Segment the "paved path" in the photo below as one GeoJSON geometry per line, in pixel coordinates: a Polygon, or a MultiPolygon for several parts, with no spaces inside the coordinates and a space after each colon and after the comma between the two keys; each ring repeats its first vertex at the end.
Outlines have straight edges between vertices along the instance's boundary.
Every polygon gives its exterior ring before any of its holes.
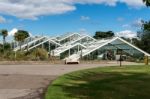
{"type": "MultiPolygon", "coordinates": [[[[103,64],[88,64],[70,65],[31,65],[0,65],[0,99],[42,99],[41,96],[49,84],[49,83],[55,79],[59,76],[64,74],[67,73],[74,71],[91,68],[97,67],[108,66],[112,66],[120,65],[115,62],[109,62],[111,63],[103,64]]],[[[126,61],[125,65],[138,65],[134,63],[127,63],[126,61]]]]}

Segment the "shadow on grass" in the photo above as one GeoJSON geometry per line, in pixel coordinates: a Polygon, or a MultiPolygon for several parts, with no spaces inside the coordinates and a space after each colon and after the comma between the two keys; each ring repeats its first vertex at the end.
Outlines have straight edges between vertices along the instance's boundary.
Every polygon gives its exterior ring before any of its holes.
{"type": "Polygon", "coordinates": [[[99,72],[99,73],[87,71],[88,72],[82,72],[82,73],[77,75],[69,74],[65,76],[66,81],[60,84],[55,84],[52,86],[59,87],[60,87],[67,98],[66,99],[89,99],[149,99],[150,97],[150,75],[149,73],[127,72],[99,72]]]}

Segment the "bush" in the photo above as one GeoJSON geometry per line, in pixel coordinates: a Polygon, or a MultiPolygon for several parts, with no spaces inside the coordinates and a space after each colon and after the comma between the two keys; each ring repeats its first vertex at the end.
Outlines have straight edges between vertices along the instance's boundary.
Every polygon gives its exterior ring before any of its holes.
{"type": "Polygon", "coordinates": [[[48,58],[48,53],[45,49],[41,48],[36,48],[38,49],[33,50],[30,55],[31,57],[32,55],[32,59],[35,60],[47,60],[48,58]]]}
{"type": "Polygon", "coordinates": [[[16,53],[16,60],[20,61],[25,59],[25,56],[26,58],[25,52],[19,51],[17,52],[16,53]]]}
{"type": "Polygon", "coordinates": [[[44,49],[40,48],[34,49],[31,51],[27,52],[21,51],[17,51],[16,53],[10,49],[9,48],[11,47],[7,47],[8,49],[4,52],[2,48],[0,48],[0,59],[1,61],[5,60],[14,61],[12,60],[23,61],[34,61],[43,60],[47,60],[48,58],[48,52],[44,49]]]}
{"type": "Polygon", "coordinates": [[[4,50],[8,50],[7,51],[11,50],[11,44],[7,43],[5,43],[4,48],[4,50]]]}

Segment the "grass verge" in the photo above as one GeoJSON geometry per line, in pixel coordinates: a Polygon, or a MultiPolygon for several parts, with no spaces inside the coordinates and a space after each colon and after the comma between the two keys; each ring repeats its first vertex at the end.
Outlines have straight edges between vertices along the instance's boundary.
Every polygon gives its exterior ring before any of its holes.
{"type": "Polygon", "coordinates": [[[64,75],[60,77],[51,84],[48,89],[45,97],[47,97],[44,99],[149,99],[150,97],[150,67],[148,66],[125,66],[123,67],[109,67],[97,68],[79,71],[64,75]]]}

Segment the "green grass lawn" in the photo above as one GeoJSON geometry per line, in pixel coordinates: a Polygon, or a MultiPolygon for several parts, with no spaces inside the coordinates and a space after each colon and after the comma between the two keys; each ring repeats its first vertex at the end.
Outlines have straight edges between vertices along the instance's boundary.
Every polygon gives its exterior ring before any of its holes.
{"type": "Polygon", "coordinates": [[[53,82],[51,86],[50,85],[46,94],[46,98],[44,99],[150,99],[150,66],[125,66],[123,67],[108,67],[91,69],[80,71],[74,72],[60,77],[56,80],[53,82]]]}

